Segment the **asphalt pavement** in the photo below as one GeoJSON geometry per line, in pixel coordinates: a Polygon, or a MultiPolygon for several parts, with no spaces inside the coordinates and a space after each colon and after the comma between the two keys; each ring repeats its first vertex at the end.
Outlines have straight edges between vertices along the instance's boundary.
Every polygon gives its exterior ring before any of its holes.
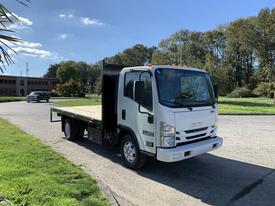
{"type": "Polygon", "coordinates": [[[67,159],[80,166],[89,174],[98,181],[101,188],[112,200],[120,205],[148,205],[152,206],[171,205],[175,206],[196,205],[275,205],[275,116],[220,116],[218,134],[224,138],[224,145],[218,150],[177,163],[162,163],[150,158],[145,168],[137,172],[124,167],[118,150],[110,147],[103,147],[95,144],[86,139],[76,142],[70,142],[63,139],[64,135],[61,131],[59,123],[50,123],[49,111],[52,103],[37,103],[14,102],[0,104],[0,117],[6,119],[23,130],[35,136],[61,154],[67,159]]]}

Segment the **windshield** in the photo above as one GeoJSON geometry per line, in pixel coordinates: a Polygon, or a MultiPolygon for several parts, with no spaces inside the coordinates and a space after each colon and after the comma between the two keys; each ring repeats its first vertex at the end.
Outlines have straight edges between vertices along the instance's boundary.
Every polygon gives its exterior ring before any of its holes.
{"type": "Polygon", "coordinates": [[[40,92],[31,92],[30,96],[31,95],[46,95],[46,93],[40,92]]]}
{"type": "Polygon", "coordinates": [[[156,70],[156,79],[158,90],[158,94],[160,103],[165,106],[178,108],[181,107],[191,107],[208,106],[212,106],[215,104],[215,100],[212,86],[211,81],[208,74],[204,72],[196,71],[192,71],[176,69],[171,69],[161,68],[156,70]]]}

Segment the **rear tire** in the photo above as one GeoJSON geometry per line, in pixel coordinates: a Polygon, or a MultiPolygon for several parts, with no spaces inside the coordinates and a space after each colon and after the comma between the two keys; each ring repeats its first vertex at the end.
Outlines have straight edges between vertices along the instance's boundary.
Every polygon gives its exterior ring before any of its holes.
{"type": "Polygon", "coordinates": [[[64,129],[65,139],[72,141],[79,139],[83,137],[85,128],[80,126],[79,124],[72,119],[66,119],[64,122],[64,129]]]}
{"type": "Polygon", "coordinates": [[[137,170],[141,168],[145,165],[146,161],[146,156],[143,154],[141,154],[139,147],[135,140],[133,136],[129,134],[126,134],[123,138],[120,147],[120,151],[123,159],[127,167],[132,169],[137,170]]]}

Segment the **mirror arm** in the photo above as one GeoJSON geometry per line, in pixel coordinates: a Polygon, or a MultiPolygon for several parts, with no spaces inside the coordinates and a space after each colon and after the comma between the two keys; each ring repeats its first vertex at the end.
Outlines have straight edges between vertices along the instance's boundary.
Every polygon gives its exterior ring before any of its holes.
{"type": "MultiPolygon", "coordinates": [[[[140,106],[142,105],[138,104],[138,109],[139,113],[143,114],[147,114],[148,115],[148,119],[153,117],[153,115],[151,113],[147,112],[142,112],[140,108],[140,106]]],[[[153,120],[150,122],[148,123],[153,123],[153,120]]]]}

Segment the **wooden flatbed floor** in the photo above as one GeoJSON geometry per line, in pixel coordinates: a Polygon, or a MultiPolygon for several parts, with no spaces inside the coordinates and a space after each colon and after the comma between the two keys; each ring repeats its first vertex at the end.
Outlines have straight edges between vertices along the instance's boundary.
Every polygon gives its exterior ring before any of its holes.
{"type": "Polygon", "coordinates": [[[102,120],[102,116],[101,105],[94,105],[92,106],[80,106],[62,107],[52,107],[51,110],[53,112],[60,113],[58,114],[69,116],[78,119],[86,121],[91,121],[95,120],[100,121],[102,120]]]}

